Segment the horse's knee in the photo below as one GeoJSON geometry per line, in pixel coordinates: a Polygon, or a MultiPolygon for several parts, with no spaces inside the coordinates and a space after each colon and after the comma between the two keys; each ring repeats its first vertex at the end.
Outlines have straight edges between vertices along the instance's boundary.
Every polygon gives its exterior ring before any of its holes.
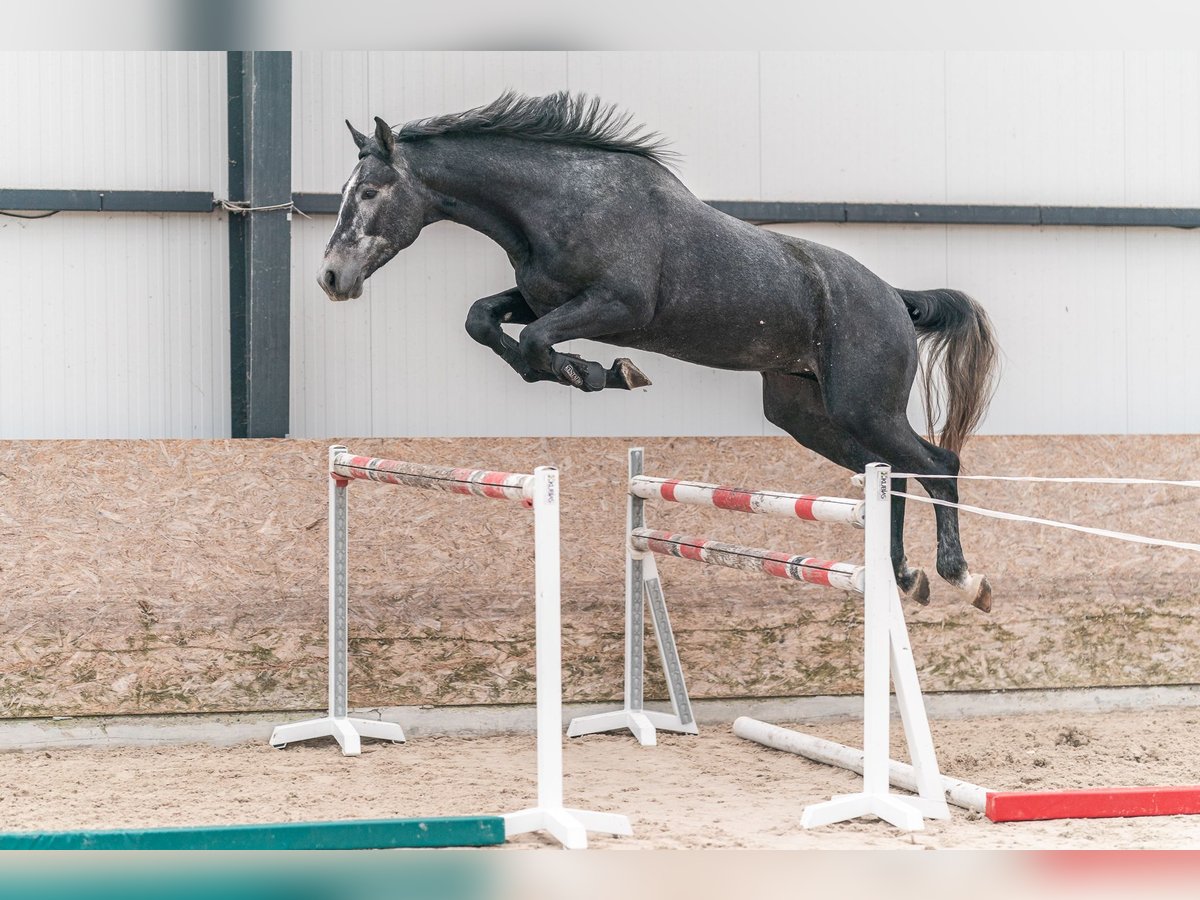
{"type": "Polygon", "coordinates": [[[477,342],[486,345],[491,344],[498,326],[493,316],[484,310],[472,305],[469,311],[465,323],[465,328],[469,336],[477,342]]]}
{"type": "Polygon", "coordinates": [[[522,330],[519,339],[519,349],[522,356],[529,364],[541,370],[548,371],[550,366],[552,345],[541,333],[535,323],[522,330]]]}

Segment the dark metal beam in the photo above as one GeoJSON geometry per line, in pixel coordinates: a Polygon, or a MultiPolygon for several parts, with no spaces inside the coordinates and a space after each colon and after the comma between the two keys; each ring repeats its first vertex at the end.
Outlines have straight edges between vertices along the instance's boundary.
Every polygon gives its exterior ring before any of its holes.
{"type": "MultiPolygon", "coordinates": [[[[290,212],[285,209],[230,214],[229,226],[230,254],[231,420],[233,437],[285,437],[289,426],[290,329],[290,212]]],[[[229,192],[232,200],[253,207],[287,204],[291,199],[291,122],[292,54],[280,51],[228,51],[229,192]]]]}
{"type": "Polygon", "coordinates": [[[1151,207],[1081,207],[1017,205],[934,204],[807,203],[742,201],[710,201],[710,205],[735,217],[758,223],[824,223],[998,225],[1119,227],[1155,227],[1200,228],[1200,209],[1151,207]]]}
{"type": "Polygon", "coordinates": [[[310,215],[336,215],[340,207],[341,195],[332,193],[295,193],[292,198],[295,208],[300,212],[310,215]]]}
{"type": "Polygon", "coordinates": [[[192,191],[143,191],[121,190],[116,191],[24,189],[0,189],[0,209],[9,210],[67,211],[173,212],[211,212],[215,206],[212,192],[192,191]]]}

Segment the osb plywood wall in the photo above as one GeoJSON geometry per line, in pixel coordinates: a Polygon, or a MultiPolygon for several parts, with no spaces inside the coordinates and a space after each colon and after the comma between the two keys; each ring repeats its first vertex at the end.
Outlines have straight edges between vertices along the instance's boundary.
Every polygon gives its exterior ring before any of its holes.
{"type": "MultiPolygon", "coordinates": [[[[318,708],[325,703],[326,531],[326,444],[314,441],[40,441],[0,443],[0,594],[4,631],[0,652],[0,717],[318,708]]],[[[1198,555],[971,517],[963,522],[971,568],[988,574],[996,591],[994,612],[982,614],[934,577],[932,605],[908,610],[917,660],[929,691],[1196,682],[1200,561],[1198,555]]],[[[517,703],[533,701],[532,515],[515,504],[354,482],[351,486],[351,705],[517,703]]],[[[837,591],[667,559],[659,562],[691,690],[696,697],[779,696],[858,692],[860,605],[837,591]]],[[[625,439],[344,440],[353,451],[417,461],[526,471],[548,462],[562,471],[565,698],[569,700],[611,700],[621,694],[625,439]]],[[[1200,491],[1177,488],[965,483],[965,502],[1186,541],[1200,533],[1200,491]]],[[[1182,437],[976,438],[966,463],[974,472],[1194,477],[1200,438],[1182,437]]],[[[645,440],[647,474],[854,496],[847,474],[782,438],[645,440]]],[[[665,504],[649,505],[648,523],[757,546],[859,561],[861,531],[665,504]]],[[[909,506],[909,560],[930,566],[934,556],[932,512],[909,506]]]]}

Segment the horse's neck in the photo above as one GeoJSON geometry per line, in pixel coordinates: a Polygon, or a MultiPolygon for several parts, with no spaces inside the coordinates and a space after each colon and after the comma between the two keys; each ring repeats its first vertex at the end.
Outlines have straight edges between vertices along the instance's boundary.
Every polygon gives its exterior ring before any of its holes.
{"type": "Polygon", "coordinates": [[[431,139],[415,145],[410,153],[410,163],[416,176],[440,199],[439,216],[480,232],[494,240],[514,259],[523,258],[529,251],[529,225],[524,216],[523,200],[545,190],[545,184],[537,184],[536,167],[516,164],[510,148],[490,146],[490,141],[462,141],[431,139]]]}

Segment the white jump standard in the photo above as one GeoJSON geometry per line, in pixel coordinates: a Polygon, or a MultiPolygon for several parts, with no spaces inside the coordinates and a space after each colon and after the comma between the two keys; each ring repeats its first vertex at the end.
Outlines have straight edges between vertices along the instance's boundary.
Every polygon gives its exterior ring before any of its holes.
{"type": "Polygon", "coordinates": [[[866,473],[865,501],[768,491],[758,491],[643,476],[641,449],[630,450],[630,495],[627,535],[625,702],[622,710],[572,720],[568,733],[572,736],[629,728],[643,745],[654,745],[656,728],[696,734],[696,730],[654,557],[655,553],[848,590],[864,595],[864,790],[806,808],[800,822],[808,828],[873,814],[905,830],[921,830],[924,818],[950,818],[890,558],[890,468],[873,464],[866,473]],[[865,529],[865,566],[861,566],[647,529],[644,520],[645,499],[714,506],[721,509],[851,525],[865,529]],[[918,797],[899,796],[889,792],[889,681],[893,681],[913,767],[918,797]],[[647,711],[643,705],[644,661],[644,597],[649,599],[655,633],[663,661],[673,714],[647,711]]]}
{"type": "Polygon", "coordinates": [[[328,714],[322,718],[277,726],[272,733],[269,744],[280,749],[289,743],[331,736],[336,739],[345,756],[358,756],[361,752],[361,736],[403,743],[406,738],[399,724],[348,716],[348,523],[347,486],[351,477],[367,477],[338,472],[339,465],[345,466],[346,447],[334,446],[329,449],[328,525],[329,543],[328,566],[329,585],[328,630],[328,714]]]}
{"type": "Polygon", "coordinates": [[[278,748],[290,742],[328,736],[336,737],[345,755],[360,754],[360,736],[404,741],[400,725],[347,717],[347,513],[346,490],[350,480],[358,479],[473,496],[520,501],[534,513],[536,654],[537,760],[538,805],[503,817],[506,837],[544,829],[570,850],[587,847],[587,830],[627,836],[633,832],[626,816],[565,808],[563,804],[559,501],[558,470],[539,466],[532,475],[423,465],[353,455],[343,446],[332,446],[329,451],[330,552],[329,637],[329,712],[324,718],[275,727],[269,743],[278,748]]]}

